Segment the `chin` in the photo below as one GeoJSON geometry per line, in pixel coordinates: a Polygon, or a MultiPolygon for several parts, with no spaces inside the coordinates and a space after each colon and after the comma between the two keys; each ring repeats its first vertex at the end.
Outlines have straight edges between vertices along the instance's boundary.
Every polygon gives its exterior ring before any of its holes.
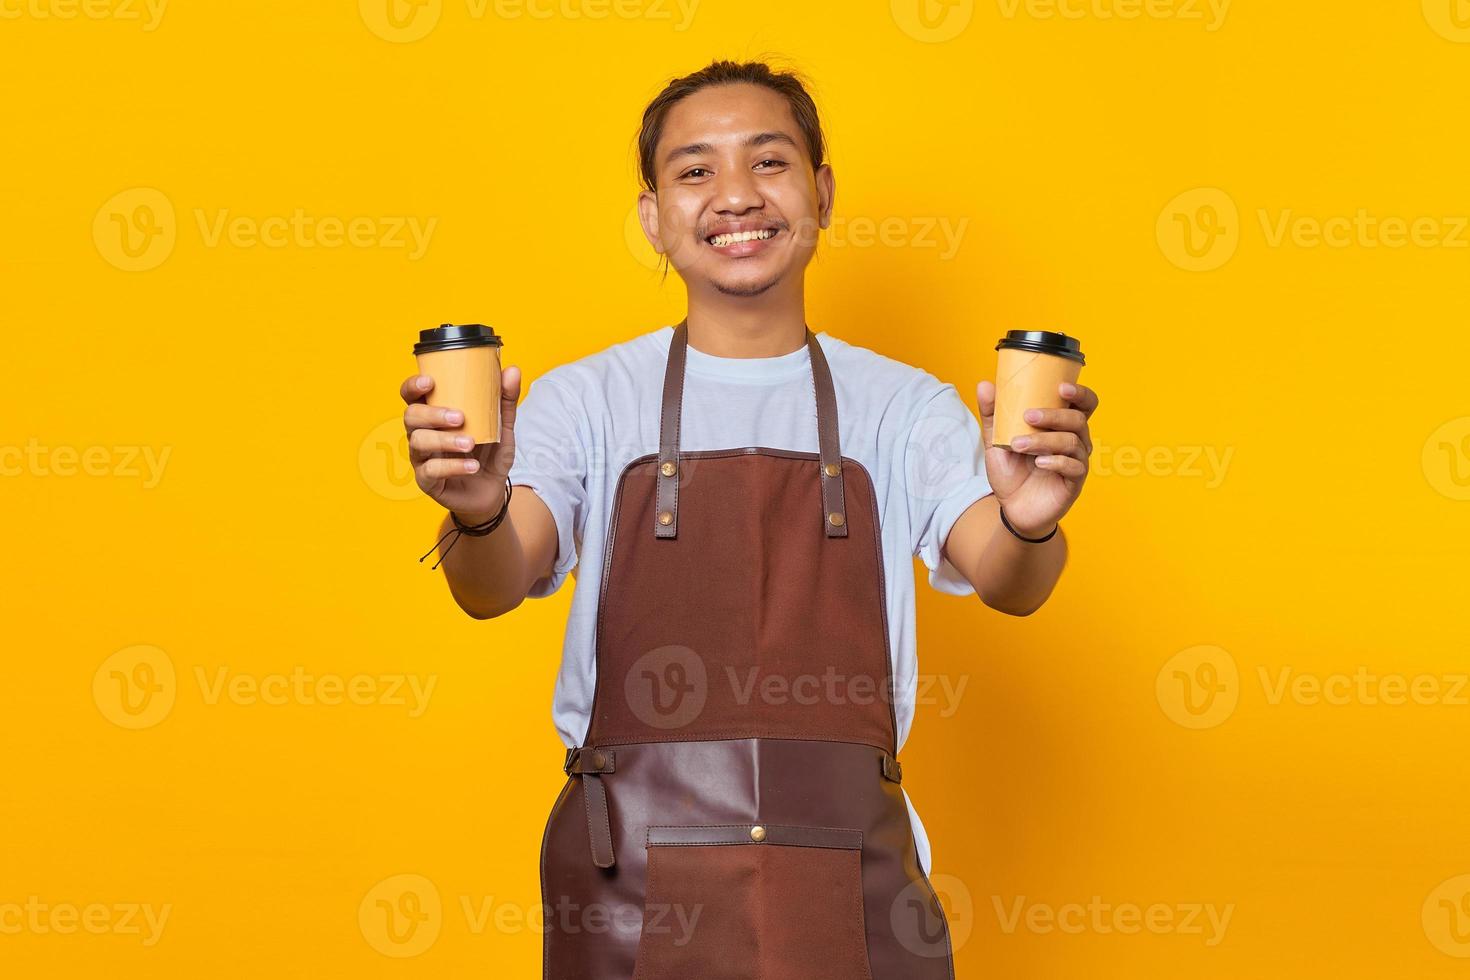
{"type": "Polygon", "coordinates": [[[715,290],[725,295],[751,297],[761,295],[779,283],[782,278],[780,274],[773,276],[751,277],[743,278],[711,279],[710,283],[715,290]]]}

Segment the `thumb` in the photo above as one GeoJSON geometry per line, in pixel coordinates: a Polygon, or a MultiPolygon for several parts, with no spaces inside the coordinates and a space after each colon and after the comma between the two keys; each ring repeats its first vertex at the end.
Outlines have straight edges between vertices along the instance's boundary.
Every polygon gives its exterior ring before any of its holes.
{"type": "Polygon", "coordinates": [[[501,374],[501,414],[503,431],[508,429],[513,431],[521,387],[521,372],[518,366],[508,366],[501,374]]]}
{"type": "Polygon", "coordinates": [[[983,443],[983,447],[988,450],[992,447],[992,436],[993,432],[996,389],[993,383],[987,380],[979,382],[977,386],[977,406],[979,410],[983,443]]]}

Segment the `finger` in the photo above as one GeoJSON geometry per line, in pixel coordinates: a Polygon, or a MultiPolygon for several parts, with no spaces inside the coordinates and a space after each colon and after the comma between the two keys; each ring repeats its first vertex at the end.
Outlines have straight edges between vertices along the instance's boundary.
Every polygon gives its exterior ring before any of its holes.
{"type": "Polygon", "coordinates": [[[508,366],[502,374],[501,385],[501,406],[502,440],[508,432],[513,432],[521,385],[521,373],[519,368],[515,366],[508,366]]]}
{"type": "Polygon", "coordinates": [[[1031,408],[1024,413],[1024,418],[1027,423],[1039,429],[1066,431],[1081,433],[1087,425],[1087,416],[1078,409],[1049,409],[1031,408]]]}
{"type": "Polygon", "coordinates": [[[996,395],[996,386],[988,380],[979,382],[977,386],[977,406],[979,410],[984,448],[991,449],[994,423],[994,415],[996,395]]]}
{"type": "Polygon", "coordinates": [[[404,380],[400,388],[400,395],[405,402],[410,404],[421,401],[433,387],[433,379],[425,375],[413,375],[404,380]]]}
{"type": "Polygon", "coordinates": [[[455,409],[433,407],[420,403],[412,403],[405,411],[405,426],[410,433],[419,428],[454,428],[464,423],[463,413],[455,409]]]}
{"type": "Polygon", "coordinates": [[[428,459],[421,463],[417,469],[421,482],[426,481],[430,482],[463,476],[477,472],[480,467],[479,461],[472,457],[439,457],[428,459]]]}
{"type": "Polygon", "coordinates": [[[409,445],[411,451],[425,457],[436,454],[468,453],[474,449],[473,439],[467,435],[426,428],[418,428],[409,433],[409,445]]]}
{"type": "Polygon", "coordinates": [[[1031,435],[1018,437],[1012,440],[1011,447],[1014,451],[1034,456],[1053,455],[1063,455],[1084,459],[1086,454],[1083,442],[1078,434],[1071,432],[1041,432],[1031,435]]]}
{"type": "Polygon", "coordinates": [[[1060,395],[1072,405],[1083,412],[1085,416],[1090,417],[1097,409],[1099,402],[1097,394],[1091,389],[1085,386],[1069,383],[1062,383],[1059,388],[1060,395]]]}
{"type": "Polygon", "coordinates": [[[1087,473],[1087,464],[1082,460],[1070,455],[1045,455],[1037,457],[1036,462],[1038,468],[1051,472],[1056,472],[1065,477],[1075,479],[1079,479],[1087,473]]]}

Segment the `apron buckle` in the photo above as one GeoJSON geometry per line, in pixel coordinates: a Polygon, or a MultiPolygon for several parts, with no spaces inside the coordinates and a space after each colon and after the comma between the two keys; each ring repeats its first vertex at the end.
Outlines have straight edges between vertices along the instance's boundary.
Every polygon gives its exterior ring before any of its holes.
{"type": "Polygon", "coordinates": [[[606,789],[601,776],[615,772],[615,756],[611,749],[588,749],[584,746],[568,749],[564,769],[568,776],[581,775],[590,846],[594,865],[604,869],[615,866],[615,858],[606,789]]]}

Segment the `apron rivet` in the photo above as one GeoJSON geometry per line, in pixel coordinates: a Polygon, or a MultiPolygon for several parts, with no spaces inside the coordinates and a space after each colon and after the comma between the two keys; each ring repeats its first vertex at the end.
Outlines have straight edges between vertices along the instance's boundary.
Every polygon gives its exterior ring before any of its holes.
{"type": "Polygon", "coordinates": [[[761,842],[765,840],[767,836],[767,831],[763,826],[757,825],[751,828],[750,835],[751,839],[756,842],[761,842]]]}
{"type": "Polygon", "coordinates": [[[677,465],[673,462],[664,462],[661,466],[661,474],[666,477],[671,477],[675,475],[677,471],[677,465]]]}
{"type": "Polygon", "coordinates": [[[836,477],[840,475],[841,470],[839,465],[834,463],[829,463],[824,468],[825,474],[829,477],[836,477]]]}
{"type": "Polygon", "coordinates": [[[658,522],[664,526],[668,526],[672,524],[673,518],[672,512],[665,511],[658,514],[658,522]]]}
{"type": "Polygon", "coordinates": [[[843,515],[838,512],[833,512],[828,515],[828,519],[831,524],[836,527],[841,527],[845,523],[843,515]]]}
{"type": "Polygon", "coordinates": [[[606,763],[606,757],[604,753],[600,751],[598,751],[593,754],[592,759],[593,767],[597,769],[601,769],[605,767],[606,763]]]}

